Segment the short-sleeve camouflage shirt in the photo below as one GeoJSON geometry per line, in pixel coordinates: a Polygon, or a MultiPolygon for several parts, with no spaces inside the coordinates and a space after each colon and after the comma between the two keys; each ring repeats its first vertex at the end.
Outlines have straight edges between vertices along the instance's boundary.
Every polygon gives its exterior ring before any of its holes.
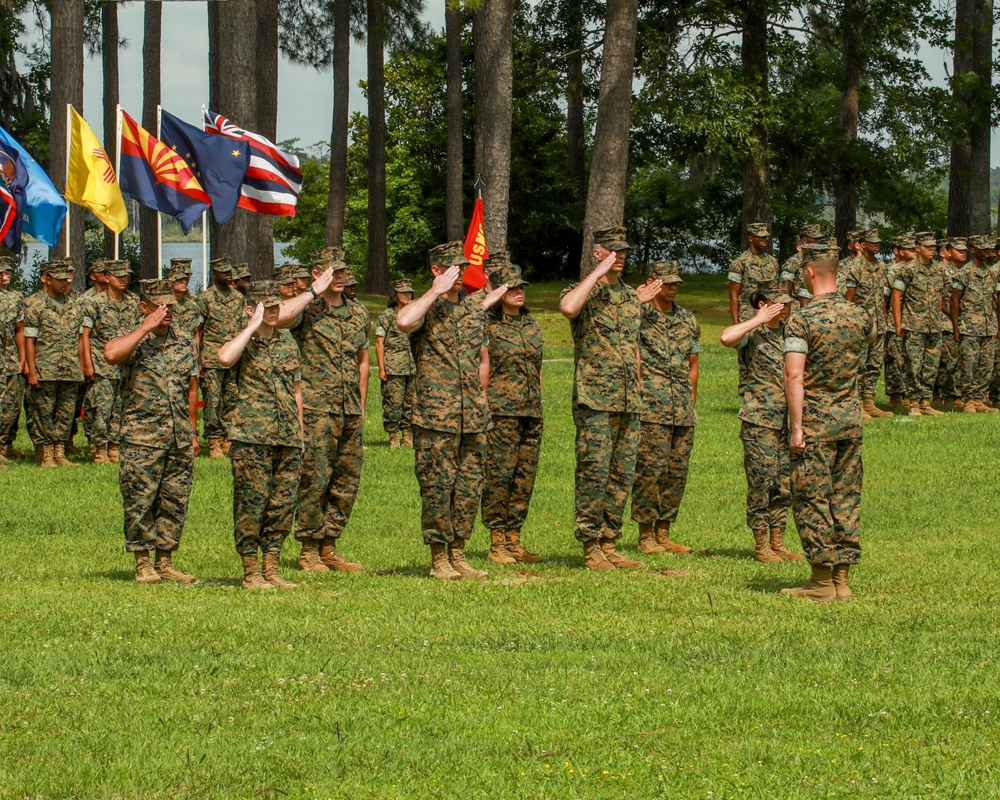
{"type": "Polygon", "coordinates": [[[488,328],[490,371],[488,387],[489,410],[492,416],[542,417],[541,374],[544,342],[540,325],[534,317],[525,313],[513,316],[504,313],[499,317],[492,317],[488,328]]]}
{"type": "MultiPolygon", "coordinates": [[[[198,328],[204,321],[198,299],[189,292],[186,292],[183,299],[175,303],[173,307],[171,327],[181,335],[193,339],[198,328]]],[[[241,319],[242,324],[245,325],[246,316],[245,311],[245,301],[241,300],[243,317],[241,319]]]]}
{"type": "Polygon", "coordinates": [[[971,260],[953,275],[951,287],[962,292],[959,304],[959,331],[961,335],[984,336],[996,336],[998,329],[998,325],[994,303],[998,286],[998,274],[996,269],[986,264],[978,265],[971,260]]]}
{"type": "Polygon", "coordinates": [[[875,340],[875,323],[871,314],[859,305],[849,302],[835,292],[815,296],[809,304],[794,312],[785,326],[784,353],[803,353],[806,357],[803,379],[804,391],[802,425],[807,442],[863,438],[862,411],[857,386],[857,376],[862,346],[875,340]]]}
{"type": "Polygon", "coordinates": [[[115,379],[120,377],[120,368],[116,365],[110,365],[104,357],[104,347],[107,342],[131,332],[139,326],[142,320],[138,297],[125,290],[120,301],[113,300],[107,292],[99,294],[84,308],[82,326],[91,329],[90,344],[90,354],[95,373],[100,376],[115,379]]]}
{"type": "Polygon", "coordinates": [[[893,289],[903,291],[903,302],[901,318],[902,328],[907,331],[925,333],[940,333],[942,328],[941,323],[941,301],[946,288],[950,292],[951,285],[941,262],[935,259],[923,266],[917,258],[903,264],[898,268],[892,285],[893,289]]]}
{"type": "Polygon", "coordinates": [[[886,327],[884,309],[885,298],[888,285],[887,269],[885,264],[877,259],[870,263],[862,257],[853,260],[849,268],[845,281],[845,289],[853,288],[855,292],[853,302],[860,305],[874,315],[880,332],[884,332],[886,327]]]}
{"type": "Polygon", "coordinates": [[[728,281],[740,284],[738,303],[740,320],[750,319],[755,313],[750,304],[750,295],[759,290],[770,291],[779,278],[780,270],[777,260],[771,255],[765,252],[755,256],[749,249],[742,253],[731,263],[728,275],[728,281]]]}
{"type": "Polygon", "coordinates": [[[778,430],[785,429],[787,422],[787,407],[784,390],[784,355],[783,350],[784,332],[782,327],[774,329],[762,325],[744,336],[736,346],[746,354],[747,374],[746,388],[737,418],[761,427],[778,430]]]}
{"type": "Polygon", "coordinates": [[[387,375],[393,375],[406,376],[415,374],[416,368],[412,352],[410,335],[400,331],[396,322],[398,308],[388,308],[377,319],[375,335],[383,338],[384,367],[387,375]]]}
{"type": "Polygon", "coordinates": [[[642,404],[641,419],[645,422],[676,426],[693,426],[697,422],[693,389],[690,378],[690,357],[700,352],[700,325],[692,313],[675,304],[673,312],[660,311],[650,304],[641,306],[640,346],[641,362],[641,386],[642,404]]]}
{"type": "Polygon", "coordinates": [[[270,338],[266,339],[255,333],[246,345],[239,362],[240,373],[239,392],[228,426],[230,440],[260,445],[294,447],[301,446],[302,437],[295,395],[295,387],[300,378],[299,350],[293,338],[287,331],[275,330],[270,338]]]}
{"type": "MultiPolygon", "coordinates": [[[[637,292],[621,281],[614,290],[606,283],[598,282],[592,290],[579,315],[570,321],[574,347],[575,374],[574,379],[573,404],[594,410],[621,413],[640,413],[643,408],[639,383],[638,355],[641,308],[637,292]]],[[[574,288],[575,284],[562,291],[562,296],[574,288]]]]}
{"type": "Polygon", "coordinates": [[[337,306],[328,304],[322,297],[317,297],[307,306],[292,330],[300,351],[303,403],[305,408],[322,412],[338,412],[351,416],[362,415],[359,366],[359,353],[368,347],[369,316],[361,304],[342,296],[343,302],[337,306]]]}
{"type": "Polygon", "coordinates": [[[24,302],[19,292],[11,289],[0,291],[0,345],[2,349],[0,357],[0,375],[7,376],[21,374],[20,359],[16,344],[16,332],[17,324],[24,321],[24,302]]]}
{"type": "Polygon", "coordinates": [[[204,322],[202,341],[202,365],[204,369],[223,369],[218,360],[218,351],[220,347],[240,333],[246,325],[246,301],[244,295],[235,289],[220,289],[214,285],[198,296],[199,309],[204,322]]]}
{"type": "Polygon", "coordinates": [[[82,316],[78,298],[68,294],[60,302],[50,297],[42,288],[25,299],[24,334],[26,338],[35,338],[35,363],[39,381],[66,381],[79,382],[83,380],[78,348],[80,327],[82,316]]]}

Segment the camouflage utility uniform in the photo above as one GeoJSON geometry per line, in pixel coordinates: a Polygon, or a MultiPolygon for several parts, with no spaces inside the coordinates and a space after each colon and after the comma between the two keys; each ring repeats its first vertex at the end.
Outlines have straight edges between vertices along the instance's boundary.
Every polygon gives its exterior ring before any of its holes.
{"type": "Polygon", "coordinates": [[[961,293],[959,304],[959,326],[962,373],[960,384],[962,399],[986,402],[993,373],[998,326],[995,304],[995,299],[1000,288],[997,270],[985,264],[977,264],[972,259],[953,275],[952,287],[961,293]]]}
{"type": "Polygon", "coordinates": [[[388,434],[410,430],[416,369],[411,347],[410,336],[401,332],[396,324],[397,308],[388,308],[377,319],[375,336],[383,338],[383,355],[386,380],[381,382],[383,413],[383,428],[388,434]]]}
{"type": "Polygon", "coordinates": [[[24,301],[16,290],[8,289],[0,292],[0,362],[0,414],[0,446],[12,445],[16,437],[24,393],[25,381],[21,368],[20,355],[16,344],[17,326],[24,323],[24,301]]]}
{"type": "MultiPolygon", "coordinates": [[[[894,324],[890,321],[892,317],[886,316],[884,365],[885,373],[885,392],[891,397],[910,395],[907,389],[908,381],[904,344],[904,340],[895,334],[894,324]]],[[[886,279],[887,285],[884,290],[888,303],[891,296],[892,285],[903,262],[888,264],[886,268],[886,279]]],[[[888,313],[891,314],[891,308],[888,313]]]]}
{"type": "MultiPolygon", "coordinates": [[[[863,256],[850,261],[844,283],[845,290],[854,289],[855,293],[852,301],[866,310],[876,321],[879,334],[887,331],[885,310],[886,294],[888,283],[886,265],[877,259],[869,263],[863,256]]],[[[866,345],[862,352],[861,371],[859,375],[859,392],[863,400],[874,398],[877,384],[885,359],[885,346],[880,335],[875,341],[866,345]]]]}
{"type": "Polygon", "coordinates": [[[903,347],[906,357],[907,377],[909,400],[931,400],[940,361],[941,345],[941,304],[945,285],[950,290],[950,282],[946,282],[945,272],[941,263],[934,259],[924,266],[917,258],[901,265],[896,272],[892,285],[894,290],[903,292],[901,326],[905,334],[903,347]]]}
{"type": "Polygon", "coordinates": [[[203,401],[204,435],[209,439],[226,439],[226,418],[238,395],[238,370],[223,368],[218,360],[218,351],[221,346],[239,334],[246,324],[246,304],[244,295],[234,288],[222,289],[214,285],[198,296],[199,311],[204,320],[200,360],[201,370],[200,382],[203,401]]]}
{"type": "MultiPolygon", "coordinates": [[[[750,298],[754,292],[772,293],[776,291],[781,273],[777,260],[767,252],[755,255],[748,249],[742,253],[731,263],[727,277],[729,282],[739,284],[738,305],[738,321],[747,321],[757,312],[751,307],[750,298]]],[[[745,390],[746,378],[746,366],[743,353],[738,352],[738,391],[741,397],[745,390]]],[[[801,254],[797,274],[801,276],[801,254]]],[[[807,291],[803,296],[809,296],[807,291]]]]}
{"type": "Polygon", "coordinates": [[[956,266],[948,262],[942,262],[944,281],[942,288],[942,311],[939,316],[942,335],[939,365],[934,385],[934,394],[948,406],[962,394],[962,355],[959,344],[954,338],[950,316],[950,297],[955,276],[964,266],[956,266]]]}

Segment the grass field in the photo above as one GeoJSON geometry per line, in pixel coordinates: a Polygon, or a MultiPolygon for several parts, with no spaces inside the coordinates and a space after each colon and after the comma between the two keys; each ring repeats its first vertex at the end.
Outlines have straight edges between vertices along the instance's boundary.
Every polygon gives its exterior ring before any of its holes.
{"type": "MultiPolygon", "coordinates": [[[[475,565],[491,570],[490,581],[441,583],[428,579],[411,451],[387,449],[375,379],[369,404],[368,447],[360,497],[340,550],[366,566],[361,574],[304,575],[293,567],[297,544],[284,555],[285,572],[303,587],[294,592],[244,593],[232,538],[230,463],[199,458],[189,517],[177,565],[202,579],[195,587],[136,585],[123,545],[116,466],[44,470],[24,460],[0,473],[0,798],[175,798],[483,798],[979,798],[1000,795],[998,632],[1000,545],[996,418],[989,415],[884,420],[866,423],[863,564],[852,571],[853,603],[815,604],[778,597],[778,589],[803,582],[807,566],[754,562],[746,520],[733,353],[721,347],[723,279],[692,278],[678,300],[698,314],[703,332],[699,417],[690,481],[674,537],[696,548],[693,556],[647,556],[645,572],[590,573],[572,536],[573,430],[569,405],[572,371],[568,326],[555,309],[558,286],[531,286],[528,295],[547,333],[546,428],[538,485],[523,540],[547,560],[536,568],[498,567],[486,560],[486,532],[479,526],[470,547],[475,565]]],[[[636,526],[628,522],[624,550],[634,553],[636,526]]]]}

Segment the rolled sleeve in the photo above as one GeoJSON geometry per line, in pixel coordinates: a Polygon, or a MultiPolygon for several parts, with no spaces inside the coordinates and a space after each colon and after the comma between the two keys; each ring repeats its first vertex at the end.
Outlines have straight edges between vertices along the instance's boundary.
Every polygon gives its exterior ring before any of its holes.
{"type": "Polygon", "coordinates": [[[742,284],[742,274],[730,271],[727,276],[729,282],[740,284],[742,284]]]}
{"type": "Polygon", "coordinates": [[[803,338],[796,336],[786,336],[783,343],[783,353],[795,353],[808,354],[809,350],[807,341],[803,338]]]}
{"type": "Polygon", "coordinates": [[[892,286],[893,290],[906,291],[908,285],[898,278],[892,282],[892,286]]]}
{"type": "Polygon", "coordinates": [[[36,327],[31,327],[25,326],[24,330],[24,334],[25,338],[37,338],[40,330],[36,327]]]}

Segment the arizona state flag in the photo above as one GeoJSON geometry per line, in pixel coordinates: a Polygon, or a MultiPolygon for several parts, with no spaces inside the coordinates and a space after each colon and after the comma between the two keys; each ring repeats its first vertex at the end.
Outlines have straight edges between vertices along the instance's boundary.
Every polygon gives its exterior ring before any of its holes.
{"type": "Polygon", "coordinates": [[[65,195],[66,199],[91,210],[105,226],[119,234],[128,224],[128,216],[123,197],[111,162],[93,131],[76,110],[70,107],[71,136],[67,179],[65,195]]]}
{"type": "Polygon", "coordinates": [[[211,204],[210,198],[184,159],[143,128],[122,110],[121,157],[120,179],[123,193],[146,206],[175,217],[180,221],[183,231],[187,233],[192,225],[211,204]]]}
{"type": "Polygon", "coordinates": [[[463,284],[467,292],[471,293],[480,289],[486,285],[486,279],[483,267],[484,261],[490,256],[486,244],[484,231],[482,198],[480,196],[476,201],[464,245],[464,256],[470,262],[463,275],[463,284]]]}

